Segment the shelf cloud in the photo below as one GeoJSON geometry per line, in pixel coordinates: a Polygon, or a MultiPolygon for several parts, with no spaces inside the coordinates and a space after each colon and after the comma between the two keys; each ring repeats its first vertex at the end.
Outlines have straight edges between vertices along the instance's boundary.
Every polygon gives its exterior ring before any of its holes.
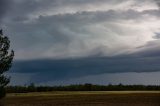
{"type": "Polygon", "coordinates": [[[159,71],[158,61],[160,50],[159,36],[160,30],[160,8],[159,10],[160,4],[159,0],[1,0],[0,5],[0,27],[4,29],[4,33],[10,37],[12,47],[15,51],[15,61],[12,72],[21,73],[33,73],[38,76],[39,76],[45,73],[47,77],[40,80],[50,80],[46,78],[59,79],[73,77],[80,77],[82,76],[109,73],[136,72],[150,72],[159,71]]]}

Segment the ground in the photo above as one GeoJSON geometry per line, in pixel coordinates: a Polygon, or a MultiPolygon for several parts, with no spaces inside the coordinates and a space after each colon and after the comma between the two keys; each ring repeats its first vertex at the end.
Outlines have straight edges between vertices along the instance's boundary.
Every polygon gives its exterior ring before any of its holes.
{"type": "Polygon", "coordinates": [[[86,91],[79,91],[77,92],[54,92],[36,93],[30,93],[22,94],[24,93],[18,94],[8,94],[6,98],[3,101],[5,105],[6,106],[160,106],[160,91],[117,91],[110,91],[106,92],[100,91],[90,91],[92,92],[86,91]]]}

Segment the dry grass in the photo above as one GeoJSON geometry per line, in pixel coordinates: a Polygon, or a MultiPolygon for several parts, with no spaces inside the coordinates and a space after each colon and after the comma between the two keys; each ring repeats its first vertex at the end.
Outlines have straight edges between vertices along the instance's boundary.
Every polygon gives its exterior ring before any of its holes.
{"type": "Polygon", "coordinates": [[[160,92],[148,92],[150,91],[141,92],[135,91],[137,92],[125,91],[126,92],[118,91],[105,92],[101,91],[103,92],[56,92],[38,93],[19,94],[8,94],[4,101],[5,102],[5,106],[160,106],[160,92]]]}

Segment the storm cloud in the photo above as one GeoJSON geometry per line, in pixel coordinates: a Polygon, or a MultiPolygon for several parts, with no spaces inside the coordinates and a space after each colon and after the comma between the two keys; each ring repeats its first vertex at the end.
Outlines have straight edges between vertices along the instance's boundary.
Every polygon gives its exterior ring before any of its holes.
{"type": "MultiPolygon", "coordinates": [[[[14,36],[11,36],[15,48],[17,52],[16,59],[26,59],[48,58],[50,57],[55,58],[59,58],[82,57],[95,55],[110,56],[117,55],[123,53],[128,53],[133,51],[137,47],[145,45],[149,41],[154,40],[155,33],[159,31],[159,25],[155,26],[159,20],[157,16],[153,16],[155,19],[155,21],[146,21],[150,19],[145,19],[146,15],[150,15],[150,13],[144,12],[139,12],[132,10],[128,10],[124,12],[119,12],[112,10],[107,11],[95,12],[83,12],[79,13],[47,16],[39,16],[38,18],[34,19],[30,22],[25,20],[19,22],[18,19],[13,21],[15,22],[8,23],[10,29],[9,30],[16,33],[14,36]],[[19,43],[16,42],[18,39],[19,43]]],[[[12,35],[12,33],[7,34],[12,35]]]]}
{"type": "Polygon", "coordinates": [[[20,73],[24,74],[24,73],[34,75],[30,78],[37,83],[47,82],[51,80],[66,80],[75,78],[79,78],[87,76],[98,75],[104,74],[107,73],[118,73],[135,72],[139,73],[146,72],[155,72],[160,70],[160,65],[159,67],[160,62],[159,61],[160,57],[146,57],[145,54],[143,58],[142,55],[138,55],[142,57],[139,57],[138,57],[134,55],[133,56],[129,56],[123,57],[125,56],[110,58],[103,57],[87,58],[72,59],[52,60],[38,60],[26,61],[22,61],[16,62],[12,70],[13,73],[20,73]]]}
{"type": "Polygon", "coordinates": [[[24,74],[30,75],[30,79],[39,83],[43,81],[57,80],[61,80],[84,77],[91,75],[98,75],[108,73],[138,72],[150,72],[159,71],[159,63],[158,61],[160,52],[159,39],[160,28],[159,1],[157,0],[1,0],[0,7],[0,25],[4,30],[5,35],[8,35],[11,41],[11,45],[15,52],[15,60],[11,73],[24,74]],[[40,76],[44,75],[44,77],[40,76]]]}

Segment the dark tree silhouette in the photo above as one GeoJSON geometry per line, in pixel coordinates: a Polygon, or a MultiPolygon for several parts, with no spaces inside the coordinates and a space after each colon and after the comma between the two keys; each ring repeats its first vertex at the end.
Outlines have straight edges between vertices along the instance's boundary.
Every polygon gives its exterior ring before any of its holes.
{"type": "Polygon", "coordinates": [[[2,99],[5,95],[5,86],[10,82],[10,78],[4,75],[4,72],[8,71],[10,68],[12,64],[12,61],[14,56],[14,52],[12,49],[10,53],[9,51],[10,45],[10,40],[8,39],[9,38],[3,35],[3,31],[1,29],[0,31],[0,99],[2,99]]]}

